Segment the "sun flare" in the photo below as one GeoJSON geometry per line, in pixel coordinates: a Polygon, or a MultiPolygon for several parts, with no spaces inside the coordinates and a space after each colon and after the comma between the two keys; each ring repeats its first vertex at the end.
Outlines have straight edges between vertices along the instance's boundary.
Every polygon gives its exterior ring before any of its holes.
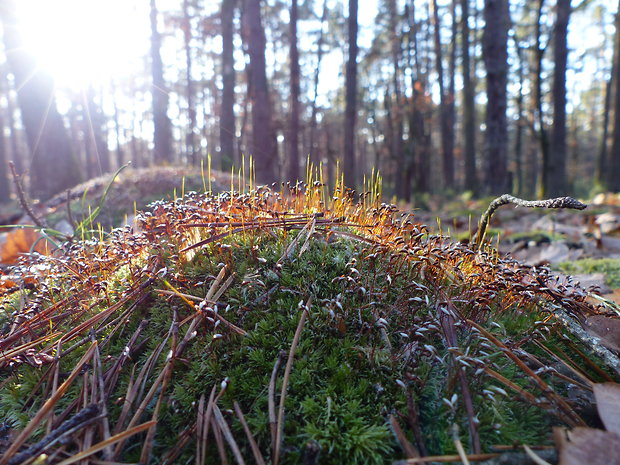
{"type": "Polygon", "coordinates": [[[135,72],[145,68],[143,58],[148,51],[149,26],[148,21],[148,3],[125,0],[59,0],[52,2],[48,0],[21,0],[17,3],[20,26],[25,45],[37,60],[39,66],[51,74],[57,86],[72,89],[82,89],[90,85],[103,84],[116,77],[128,76],[135,72]]]}

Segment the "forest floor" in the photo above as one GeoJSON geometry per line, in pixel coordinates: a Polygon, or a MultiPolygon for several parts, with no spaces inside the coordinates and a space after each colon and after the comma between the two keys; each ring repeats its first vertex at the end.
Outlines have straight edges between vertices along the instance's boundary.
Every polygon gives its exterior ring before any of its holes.
{"type": "MultiPolygon", "coordinates": [[[[45,228],[17,228],[0,233],[0,286],[6,307],[0,314],[0,369],[12,377],[0,386],[0,465],[4,465],[19,448],[29,460],[45,450],[70,460],[118,442],[104,457],[136,459],[140,451],[122,447],[126,437],[149,428],[140,457],[194,453],[167,443],[173,430],[189,436],[198,430],[195,457],[206,456],[208,424],[223,434],[229,422],[248,453],[252,435],[242,429],[238,401],[258,439],[255,456],[267,453],[288,463],[318,463],[317,443],[324,463],[344,463],[342,457],[357,457],[355,463],[378,463],[408,457],[399,463],[421,463],[416,457],[442,454],[441,461],[465,458],[461,439],[469,444],[475,460],[491,459],[507,451],[536,444],[554,464],[553,441],[562,465],[584,463],[580,457],[602,454],[595,463],[613,463],[608,448],[620,447],[620,388],[618,384],[620,340],[620,198],[610,195],[593,199],[586,211],[548,211],[504,206],[494,215],[486,237],[504,256],[468,244],[488,201],[457,200],[428,211],[402,206],[403,218],[372,193],[359,202],[341,190],[329,199],[320,187],[283,194],[267,190],[215,197],[183,194],[207,191],[226,193],[239,182],[222,173],[191,173],[169,168],[123,171],[112,184],[109,176],[93,180],[32,209],[45,228]],[[90,412],[77,409],[85,399],[121,399],[136,374],[147,377],[157,366],[151,390],[128,388],[121,413],[119,401],[109,402],[102,416],[116,423],[114,435],[104,434],[99,445],[88,447],[98,427],[83,424],[84,440],[74,440],[70,449],[49,440],[64,424],[90,412]],[[39,425],[83,366],[93,374],[83,374],[83,390],[68,391],[74,403],[60,402],[42,440],[39,425]],[[35,257],[26,266],[11,268],[26,251],[45,252],[46,241],[74,240],[53,258],[35,257]],[[277,423],[274,415],[276,374],[288,351],[277,423]],[[59,390],[43,403],[55,371],[63,376],[73,370],[59,390]],[[282,423],[289,374],[290,384],[285,433],[267,429],[282,423]],[[308,324],[298,349],[299,359],[291,372],[294,352],[307,316],[308,324]],[[146,331],[135,358],[123,354],[146,331]],[[135,426],[147,404],[153,421],[135,426]],[[592,408],[596,405],[607,432],[583,426],[602,426],[592,408]],[[171,406],[158,411],[166,390],[171,406]],[[575,427],[570,434],[559,433],[558,424],[575,427]],[[140,406],[128,423],[131,401],[140,406]],[[575,275],[582,288],[559,274],[575,275]],[[178,328],[190,324],[180,343],[178,328]],[[172,357],[162,360],[168,341],[172,357]],[[204,386],[214,386],[208,403],[204,386]],[[355,369],[359,383],[349,383],[355,369]],[[53,355],[63,345],[62,357],[53,355]]],[[[16,204],[0,208],[0,224],[32,224],[16,204]]]]}

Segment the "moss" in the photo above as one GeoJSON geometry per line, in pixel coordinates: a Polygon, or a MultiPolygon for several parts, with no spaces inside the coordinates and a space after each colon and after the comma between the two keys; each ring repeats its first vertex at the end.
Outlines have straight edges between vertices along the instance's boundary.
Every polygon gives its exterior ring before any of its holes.
{"type": "Polygon", "coordinates": [[[535,242],[536,244],[554,242],[552,241],[564,240],[565,236],[561,234],[543,230],[530,230],[532,231],[527,231],[515,233],[509,235],[504,239],[509,243],[513,243],[521,241],[531,242],[535,242]]]}
{"type": "MultiPolygon", "coordinates": [[[[415,230],[390,235],[375,228],[382,223],[389,233],[391,215],[379,216],[379,205],[367,213],[369,226],[317,230],[300,253],[307,237],[302,220],[289,229],[260,226],[225,235],[186,254],[181,249],[214,233],[203,228],[189,232],[188,220],[198,210],[196,197],[189,196],[184,202],[160,203],[145,223],[144,244],[125,256],[120,252],[109,261],[102,247],[75,252],[66,268],[58,266],[46,285],[30,293],[28,305],[22,309],[29,318],[66,295],[76,297],[66,302],[79,317],[54,320],[49,328],[64,333],[112,308],[117,311],[108,319],[99,320],[76,339],[62,343],[63,350],[82,339],[84,344],[61,357],[61,381],[66,378],[86,350],[93,335],[98,339],[105,374],[122,361],[117,383],[110,382],[107,409],[111,426],[118,422],[130,383],[138,383],[138,404],[164,369],[173,347],[182,340],[194,318],[200,321],[184,352],[173,361],[172,376],[165,392],[158,388],[137,422],[151,419],[159,395],[164,395],[153,446],[152,464],[177,445],[179,434],[195,427],[198,404],[225,380],[227,386],[217,403],[245,457],[251,454],[244,430],[232,411],[237,401],[262,453],[268,458],[273,445],[268,413],[268,390],[273,369],[282,352],[289,354],[305,303],[311,302],[295,354],[286,392],[281,464],[303,463],[309,443],[320,446],[320,463],[384,463],[404,457],[387,421],[391,414],[403,426],[410,441],[416,442],[407,420],[415,407],[423,442],[430,455],[455,452],[449,429],[458,424],[465,443],[469,440],[468,419],[458,378],[459,369],[465,373],[479,423],[483,450],[497,443],[540,443],[556,420],[540,405],[530,406],[481,370],[488,365],[512,382],[544,399],[532,382],[500,349],[491,345],[464,320],[471,318],[511,348],[527,350],[543,359],[546,355],[532,341],[536,321],[542,318],[544,292],[530,286],[531,300],[527,301],[510,286],[523,288],[527,271],[510,265],[510,275],[495,256],[478,255],[426,235],[414,240],[415,230]],[[180,294],[204,298],[223,266],[232,283],[216,303],[184,300],[180,294]],[[72,276],[71,285],[59,286],[60,292],[49,292],[57,278],[62,283],[72,276]],[[228,322],[244,330],[245,336],[228,329],[228,322]],[[399,250],[394,244],[407,240],[411,248],[399,250]],[[128,352],[126,347],[138,331],[142,331],[128,352]],[[453,321],[445,317],[448,308],[453,308],[453,321]],[[89,269],[87,261],[96,260],[97,266],[89,269]],[[215,310],[227,323],[213,317],[215,310]],[[172,320],[177,315],[178,334],[172,320]],[[39,292],[40,306],[33,303],[39,292]]],[[[31,360],[16,358],[12,367],[0,366],[9,375],[0,388],[0,418],[22,427],[45,400],[51,378],[47,370],[31,366],[31,360]]],[[[90,376],[79,376],[54,409],[57,415],[93,388],[90,376]]],[[[239,212],[228,197],[218,197],[220,213],[210,206],[197,216],[230,212],[231,224],[238,224],[239,212]]],[[[144,434],[128,442],[118,460],[139,461],[144,434]]],[[[176,463],[192,462],[197,442],[194,435],[176,463]]],[[[283,359],[275,385],[277,403],[283,386],[283,359]]],[[[116,245],[122,251],[133,239],[119,234],[116,245]]],[[[212,457],[218,455],[212,435],[207,450],[212,457]]],[[[340,210],[330,227],[341,227],[340,210]]],[[[252,203],[247,197],[238,201],[244,205],[252,203]]],[[[84,373],[93,374],[90,362],[84,373]]],[[[37,329],[47,335],[48,327],[37,329]]],[[[563,384],[554,384],[561,393],[563,384]]]]}
{"type": "Polygon", "coordinates": [[[599,259],[587,258],[568,262],[564,262],[557,264],[554,268],[566,274],[579,274],[604,273],[606,277],[606,283],[611,289],[620,288],[620,259],[604,258],[599,259]]]}

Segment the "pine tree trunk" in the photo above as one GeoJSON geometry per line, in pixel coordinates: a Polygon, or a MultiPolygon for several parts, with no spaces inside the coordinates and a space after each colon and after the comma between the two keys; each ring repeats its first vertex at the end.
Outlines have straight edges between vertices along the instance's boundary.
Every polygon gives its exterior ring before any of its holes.
{"type": "Polygon", "coordinates": [[[123,147],[122,142],[123,138],[121,135],[123,130],[120,125],[120,114],[117,101],[117,94],[115,85],[114,80],[110,80],[110,96],[112,100],[113,112],[113,116],[114,130],[116,146],[116,161],[117,167],[121,167],[125,162],[125,156],[123,147]]]}
{"type": "Polygon", "coordinates": [[[357,14],[358,16],[358,0],[349,0],[348,25],[348,58],[346,66],[345,103],[344,148],[343,163],[342,167],[345,183],[349,187],[354,188],[356,181],[355,140],[356,117],[357,107],[357,61],[358,47],[357,43],[358,25],[357,14]]]}
{"type": "Polygon", "coordinates": [[[236,128],[234,107],[235,99],[235,95],[234,91],[236,76],[234,68],[234,47],[233,43],[234,35],[234,16],[236,0],[223,0],[221,10],[222,56],[221,54],[222,66],[222,90],[220,114],[220,129],[219,133],[220,145],[220,157],[223,167],[228,168],[234,164],[235,156],[235,143],[234,143],[236,128]]]}
{"type": "Polygon", "coordinates": [[[321,156],[317,153],[316,140],[317,112],[317,106],[318,88],[323,51],[324,35],[324,23],[326,23],[328,11],[327,0],[324,0],[322,14],[320,22],[320,28],[319,37],[317,43],[317,60],[313,82],[313,96],[311,114],[309,144],[309,156],[311,163],[318,167],[320,163],[321,156]]]}
{"type": "Polygon", "coordinates": [[[172,136],[171,122],[167,114],[168,104],[169,100],[167,88],[163,76],[163,64],[160,51],[161,47],[161,36],[157,27],[157,22],[158,12],[155,0],[150,0],[151,49],[151,62],[152,84],[151,90],[152,98],[154,133],[154,160],[155,164],[173,163],[172,136]]]}
{"type": "MultiPolygon", "coordinates": [[[[393,95],[390,99],[394,102],[391,108],[391,122],[393,130],[392,138],[390,146],[390,151],[391,159],[396,161],[397,166],[404,167],[406,163],[406,157],[403,148],[404,120],[404,114],[403,101],[401,87],[401,75],[400,64],[402,52],[401,49],[401,39],[398,9],[396,0],[390,0],[388,3],[391,52],[392,64],[392,79],[393,95]]],[[[405,198],[407,194],[406,170],[396,170],[396,195],[401,198],[405,198]]]]}
{"type": "Polygon", "coordinates": [[[5,143],[4,126],[4,119],[3,114],[0,118],[0,203],[8,202],[10,199],[10,185],[8,173],[8,163],[6,147],[5,143]]]}
{"type": "MultiPolygon", "coordinates": [[[[544,180],[545,176],[545,171],[548,169],[550,148],[547,132],[544,120],[544,113],[542,99],[542,64],[545,48],[542,47],[541,40],[542,13],[544,4],[544,0],[539,0],[537,7],[537,12],[535,34],[535,49],[534,47],[535,56],[533,73],[534,87],[534,110],[535,116],[538,126],[538,132],[537,136],[539,140],[542,156],[542,179],[544,180]]],[[[545,197],[545,186],[543,181],[541,185],[540,197],[545,197]]]]}
{"type": "Polygon", "coordinates": [[[544,173],[543,181],[545,188],[544,197],[557,197],[565,195],[567,190],[566,168],[566,72],[568,51],[567,46],[567,32],[571,9],[570,0],[558,0],[556,7],[556,20],[553,37],[554,43],[554,69],[552,94],[553,98],[553,122],[549,161],[544,173]]]}
{"type": "Polygon", "coordinates": [[[287,168],[287,180],[293,182],[299,179],[299,171],[300,157],[299,153],[300,113],[300,106],[299,102],[300,90],[300,74],[299,55],[297,43],[298,0],[291,0],[289,32],[290,47],[289,51],[290,71],[290,109],[288,135],[289,148],[288,153],[287,168]]]}
{"type": "Polygon", "coordinates": [[[191,18],[189,10],[189,0],[183,0],[183,23],[184,43],[186,63],[186,97],[188,121],[188,125],[186,135],[186,153],[188,162],[194,166],[198,166],[198,153],[195,142],[196,116],[196,110],[194,100],[194,94],[192,72],[192,53],[191,45],[192,39],[191,18]]]}
{"type": "Polygon", "coordinates": [[[266,70],[265,52],[266,46],[265,30],[262,25],[260,6],[262,2],[258,0],[245,0],[242,18],[244,25],[244,37],[250,59],[249,70],[249,92],[252,110],[252,142],[250,152],[255,161],[257,182],[270,183],[278,181],[279,168],[276,135],[273,124],[273,112],[269,92],[266,70]]]}
{"type": "Polygon", "coordinates": [[[506,112],[507,108],[507,83],[508,67],[507,54],[508,22],[509,16],[507,0],[485,0],[484,15],[486,25],[483,36],[483,56],[486,68],[487,101],[485,141],[486,178],[488,193],[495,194],[505,194],[509,188],[507,169],[508,137],[506,112]]]}
{"type": "Polygon", "coordinates": [[[85,105],[87,110],[86,114],[87,120],[87,143],[89,143],[96,159],[96,164],[95,171],[98,175],[111,172],[110,154],[107,142],[108,137],[107,128],[107,121],[101,110],[100,106],[96,104],[94,89],[90,85],[86,94],[86,101],[85,105]]]}
{"type": "Polygon", "coordinates": [[[465,189],[469,191],[476,192],[477,188],[476,165],[476,123],[475,100],[475,91],[471,76],[470,47],[469,10],[469,0],[461,0],[462,24],[461,36],[462,54],[463,94],[463,127],[465,178],[465,189]]]}
{"type": "Polygon", "coordinates": [[[516,168],[515,189],[517,195],[525,195],[529,197],[531,192],[525,192],[523,180],[524,176],[523,155],[523,146],[524,118],[523,104],[524,96],[523,92],[524,88],[524,62],[523,51],[519,46],[518,42],[515,38],[515,46],[517,53],[518,60],[517,77],[519,86],[516,101],[517,120],[516,122],[517,126],[515,132],[515,164],[516,168]]]}
{"type": "Polygon", "coordinates": [[[440,121],[443,170],[444,188],[454,188],[454,170],[453,147],[454,145],[453,134],[450,127],[449,98],[446,92],[445,87],[443,63],[443,55],[440,34],[440,25],[437,0],[432,0],[432,17],[434,38],[435,58],[440,101],[440,121]]]}
{"type": "Polygon", "coordinates": [[[596,180],[603,186],[607,186],[608,178],[608,160],[609,156],[608,147],[609,130],[612,90],[615,79],[617,63],[615,57],[612,61],[610,76],[605,85],[605,93],[603,113],[602,131],[599,151],[597,159],[597,167],[596,180]]]}
{"type": "MultiPolygon", "coordinates": [[[[612,143],[610,157],[609,182],[609,189],[615,192],[620,192],[620,79],[616,74],[614,82],[614,100],[613,105],[614,121],[612,135],[612,143]]],[[[616,29],[614,43],[614,58],[617,70],[620,63],[620,1],[619,3],[615,23],[616,29]]]]}

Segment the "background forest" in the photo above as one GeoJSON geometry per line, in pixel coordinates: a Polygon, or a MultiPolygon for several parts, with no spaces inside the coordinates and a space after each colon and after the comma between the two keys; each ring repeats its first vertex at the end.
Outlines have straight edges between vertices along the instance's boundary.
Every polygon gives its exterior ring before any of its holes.
{"type": "Polygon", "coordinates": [[[210,156],[212,169],[240,168],[243,156],[253,156],[259,183],[303,178],[308,160],[323,167],[325,178],[333,183],[338,164],[349,187],[359,186],[374,168],[382,173],[385,191],[404,200],[423,200],[426,194],[470,192],[476,195],[513,193],[532,198],[570,194],[588,196],[596,190],[620,191],[620,19],[618,5],[609,0],[382,0],[363,2],[356,0],[151,0],[118,2],[5,0],[0,6],[4,52],[0,69],[0,201],[10,200],[12,187],[7,161],[14,160],[17,171],[28,175],[30,195],[44,200],[84,180],[112,171],[130,160],[135,168],[160,165],[201,167],[210,156]]]}

